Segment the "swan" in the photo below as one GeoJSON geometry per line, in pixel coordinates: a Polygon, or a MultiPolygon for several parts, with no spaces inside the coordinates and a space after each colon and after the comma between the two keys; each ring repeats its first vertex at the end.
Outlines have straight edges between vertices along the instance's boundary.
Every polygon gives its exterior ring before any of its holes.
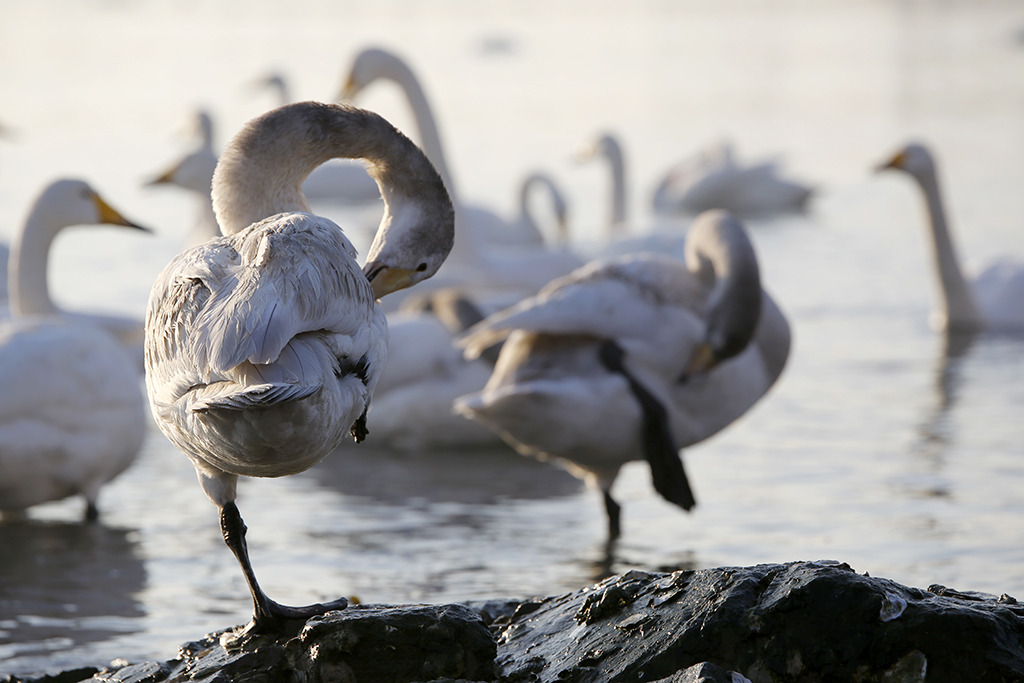
{"type": "Polygon", "coordinates": [[[213,180],[213,204],[223,236],[177,255],[158,277],[151,292],[146,319],[146,385],[152,412],[162,433],[193,462],[203,491],[219,509],[223,538],[241,566],[254,603],[253,619],[237,636],[268,630],[283,619],[307,617],[346,606],[345,599],[302,607],[287,607],[270,600],[258,585],[247,553],[244,524],[235,501],[238,476],[276,477],[294,474],[312,467],[351,435],[358,441],[366,437],[366,413],[387,354],[388,330],[385,315],[375,299],[433,276],[443,262],[453,242],[454,210],[442,181],[423,152],[379,115],[350,106],[305,102],[282,106],[250,121],[231,141],[220,158],[213,180]],[[384,213],[363,270],[358,267],[353,246],[333,221],[311,214],[300,184],[313,169],[331,157],[364,158],[384,200],[384,213]]]}
{"type": "Polygon", "coordinates": [[[411,451],[459,448],[490,448],[503,444],[490,429],[453,411],[453,401],[460,396],[482,389],[493,369],[493,364],[483,359],[467,359],[455,345],[453,333],[439,317],[430,313],[401,310],[387,315],[390,340],[388,360],[374,391],[373,402],[367,414],[367,428],[373,435],[375,444],[411,451]]]}
{"type": "Polygon", "coordinates": [[[626,253],[653,252],[682,257],[685,249],[685,238],[676,232],[649,232],[645,234],[633,235],[628,234],[627,190],[627,174],[625,156],[622,145],[617,136],[609,132],[603,132],[575,152],[575,160],[579,163],[587,163],[597,160],[604,160],[609,169],[609,215],[604,242],[591,253],[593,258],[604,258],[626,253]]]}
{"type": "Polygon", "coordinates": [[[147,186],[171,185],[185,189],[196,196],[198,209],[196,223],[186,239],[186,246],[195,246],[219,235],[220,230],[213,212],[210,193],[214,171],[218,158],[214,145],[213,126],[212,118],[208,111],[199,108],[194,114],[192,126],[198,135],[198,142],[195,148],[147,182],[147,186]]]}
{"type": "Polygon", "coordinates": [[[536,243],[536,234],[529,231],[522,233],[491,210],[462,201],[452,177],[436,121],[423,88],[413,71],[403,59],[389,50],[373,47],[364,49],[357,54],[345,78],[339,97],[340,101],[352,101],[371,84],[379,80],[391,81],[400,87],[413,113],[420,145],[442,177],[456,207],[458,224],[456,245],[449,260],[451,265],[472,257],[473,248],[466,243],[471,236],[477,240],[476,250],[486,245],[529,244],[536,243]]]}
{"type": "Polygon", "coordinates": [[[561,189],[550,175],[541,171],[532,171],[525,176],[520,183],[518,201],[518,215],[513,223],[516,227],[515,233],[523,237],[521,243],[540,246],[546,242],[555,245],[568,245],[570,240],[568,224],[568,204],[561,189]],[[550,209],[555,222],[552,230],[546,231],[540,227],[531,204],[531,197],[536,194],[538,188],[543,190],[550,201],[550,209]],[[546,232],[552,233],[546,237],[546,232]]]}
{"type": "Polygon", "coordinates": [[[909,174],[918,184],[922,190],[929,222],[931,241],[940,288],[942,308],[932,315],[932,324],[941,331],[970,333],[983,330],[1020,333],[1024,331],[1024,264],[1002,259],[988,266],[971,281],[966,280],[960,267],[952,234],[948,225],[934,157],[926,147],[919,143],[909,143],[886,162],[878,166],[876,170],[896,169],[909,174]]]}
{"type": "Polygon", "coordinates": [[[489,426],[521,454],[558,462],[603,494],[609,541],[620,536],[620,507],[610,492],[623,463],[643,458],[650,464],[654,488],[667,500],[687,510],[696,503],[677,450],[708,438],[746,413],[780,376],[789,354],[790,332],[786,318],[761,286],[756,255],[740,221],[724,212],[714,211],[698,216],[688,234],[685,262],[655,254],[631,254],[595,261],[544,288],[537,295],[480,322],[459,341],[470,358],[500,338],[505,340],[493,373],[483,390],[457,399],[455,409],[489,426]]]}
{"type": "Polygon", "coordinates": [[[50,295],[48,272],[49,252],[54,239],[60,231],[82,217],[83,196],[86,204],[93,205],[94,216],[85,223],[102,223],[131,227],[141,232],[151,232],[126,220],[87,185],[68,181],[54,183],[46,187],[32,205],[21,231],[12,245],[8,263],[8,295],[12,312],[21,315],[58,315],[75,322],[87,322],[100,327],[116,337],[127,352],[138,359],[140,368],[144,333],[142,320],[137,317],[108,313],[63,310],[54,303],[50,295]]]}
{"type": "Polygon", "coordinates": [[[777,161],[767,161],[746,167],[737,163],[731,144],[723,142],[671,167],[657,185],[652,200],[653,210],[659,214],[685,214],[694,215],[713,208],[725,209],[737,216],[748,218],[803,211],[813,191],[812,187],[779,177],[777,161]]]}
{"type": "Polygon", "coordinates": [[[145,404],[136,367],[114,336],[89,322],[89,318],[51,310],[38,310],[39,298],[33,297],[28,276],[38,277],[45,287],[45,255],[50,242],[61,229],[71,226],[103,223],[141,229],[118,214],[87,183],[66,178],[48,185],[33,205],[14,248],[11,311],[0,324],[0,428],[0,513],[19,513],[35,505],[81,494],[86,500],[86,519],[95,520],[98,516],[97,498],[101,487],[125,470],[137,458],[147,427],[145,404]],[[30,264],[32,254],[42,259],[30,264]]]}

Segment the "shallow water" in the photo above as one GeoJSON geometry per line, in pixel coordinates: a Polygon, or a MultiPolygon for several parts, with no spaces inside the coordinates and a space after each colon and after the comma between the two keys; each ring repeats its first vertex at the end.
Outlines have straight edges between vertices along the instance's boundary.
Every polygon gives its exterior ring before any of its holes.
{"type": "MultiPolygon", "coordinates": [[[[940,156],[950,212],[964,261],[1024,252],[1019,235],[1024,223],[1024,8],[1015,2],[850,2],[834,8],[805,3],[697,2],[519,3],[483,12],[476,3],[288,3],[92,3],[67,1],[0,6],[0,121],[15,134],[0,141],[0,233],[8,239],[42,184],[61,174],[87,177],[124,213],[159,230],[148,240],[92,228],[60,237],[51,261],[54,295],[64,304],[142,313],[153,277],[180,246],[194,209],[189,197],[139,186],[189,145],[174,129],[198,104],[213,109],[221,142],[274,99],[247,89],[246,82],[275,67],[291,75],[295,97],[330,98],[354,52],[372,42],[401,51],[412,63],[431,96],[462,196],[512,214],[517,180],[533,168],[548,168],[566,188],[579,240],[597,241],[607,214],[605,171],[571,163],[571,151],[601,129],[617,130],[626,146],[635,230],[649,229],[648,196],[660,172],[701,145],[729,135],[744,158],[783,153],[789,174],[821,189],[807,216],[751,223],[766,283],[794,325],[791,363],[776,388],[742,420],[684,455],[700,505],[688,516],[657,499],[639,462],[627,467],[616,488],[624,509],[624,537],[609,555],[598,497],[563,472],[504,452],[393,453],[365,444],[348,448],[302,476],[243,482],[239,499],[256,571],[275,600],[299,603],[351,594],[369,602],[439,601],[554,593],[575,589],[611,571],[728,565],[830,558],[900,582],[1024,596],[1023,502],[1024,340],[985,336],[950,355],[926,321],[935,295],[918,194],[907,177],[871,175],[870,168],[910,136],[927,139],[940,156]]],[[[25,520],[0,522],[0,673],[23,673],[126,659],[167,659],[184,640],[246,620],[250,605],[241,575],[219,536],[215,509],[201,493],[189,463],[154,429],[137,464],[103,491],[101,526],[80,525],[80,500],[40,506],[25,520]]],[[[381,84],[359,101],[407,128],[410,118],[393,89],[381,84]]]]}

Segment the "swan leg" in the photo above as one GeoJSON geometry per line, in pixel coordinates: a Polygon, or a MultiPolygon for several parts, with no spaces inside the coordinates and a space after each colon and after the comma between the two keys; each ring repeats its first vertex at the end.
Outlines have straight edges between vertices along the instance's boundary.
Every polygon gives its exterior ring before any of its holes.
{"type": "Polygon", "coordinates": [[[621,517],[621,507],[613,498],[608,490],[603,490],[603,498],[608,524],[608,540],[613,541],[620,537],[621,531],[620,519],[621,517]]]}
{"type": "Polygon", "coordinates": [[[254,605],[254,613],[253,620],[245,631],[249,633],[263,632],[277,626],[284,619],[307,619],[330,611],[344,609],[348,604],[348,600],[343,598],[327,603],[319,603],[302,607],[295,607],[282,605],[268,598],[259,586],[250,562],[245,539],[246,527],[234,502],[230,501],[221,508],[221,528],[225,542],[238,560],[250,590],[254,605]]]}
{"type": "Polygon", "coordinates": [[[84,516],[84,521],[91,523],[98,521],[100,513],[95,501],[87,498],[84,516]]]}
{"type": "Polygon", "coordinates": [[[643,417],[642,444],[645,457],[650,466],[654,488],[666,500],[687,510],[692,509],[696,503],[674,438],[671,432],[667,413],[661,402],[633,377],[623,363],[624,351],[612,341],[605,341],[600,347],[599,356],[602,363],[608,370],[622,375],[627,381],[640,406],[643,417]]]}

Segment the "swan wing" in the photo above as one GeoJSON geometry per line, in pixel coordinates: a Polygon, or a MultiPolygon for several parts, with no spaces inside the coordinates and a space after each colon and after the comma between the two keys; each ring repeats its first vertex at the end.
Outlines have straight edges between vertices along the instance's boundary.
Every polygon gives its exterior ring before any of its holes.
{"type": "Polygon", "coordinates": [[[206,387],[202,401],[242,406],[254,401],[291,400],[307,391],[289,387],[266,388],[271,385],[315,384],[319,376],[316,347],[292,342],[313,336],[337,358],[359,358],[374,346],[371,337],[380,332],[378,325],[366,325],[374,316],[374,300],[368,283],[355,263],[355,251],[336,225],[328,220],[301,213],[276,215],[232,236],[219,238],[183,253],[170,263],[154,285],[147,317],[147,367],[156,393],[170,392],[160,398],[172,402],[194,387],[206,387]],[[232,399],[226,387],[209,388],[225,380],[244,387],[232,399]]]}

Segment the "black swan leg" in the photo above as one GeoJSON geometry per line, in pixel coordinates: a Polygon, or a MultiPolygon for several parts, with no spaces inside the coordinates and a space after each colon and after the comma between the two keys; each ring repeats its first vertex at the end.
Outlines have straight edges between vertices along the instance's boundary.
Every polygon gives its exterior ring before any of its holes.
{"type": "Polygon", "coordinates": [[[330,611],[344,609],[348,604],[348,600],[343,598],[327,603],[319,603],[302,607],[295,607],[282,605],[268,598],[258,584],[249,559],[245,537],[246,527],[234,502],[229,502],[221,508],[220,522],[224,541],[234,554],[240,565],[251,593],[254,605],[253,621],[247,630],[251,632],[262,632],[273,628],[285,619],[307,619],[330,611]]]}
{"type": "Polygon", "coordinates": [[[608,370],[622,375],[627,381],[640,406],[643,417],[643,451],[651,469],[652,479],[655,490],[668,501],[686,510],[692,509],[696,503],[675,441],[672,435],[667,414],[660,401],[635,379],[623,363],[624,351],[612,341],[604,341],[599,351],[600,360],[608,370]]]}

